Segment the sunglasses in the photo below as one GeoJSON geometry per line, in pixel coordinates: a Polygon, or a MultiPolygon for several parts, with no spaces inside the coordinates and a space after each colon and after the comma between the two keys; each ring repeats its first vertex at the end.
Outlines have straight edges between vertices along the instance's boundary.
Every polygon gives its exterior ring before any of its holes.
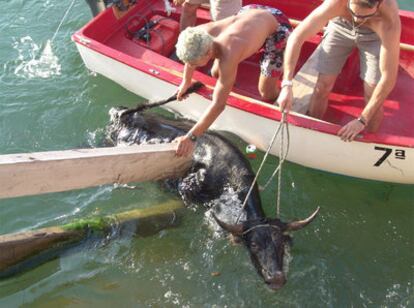
{"type": "Polygon", "coordinates": [[[366,19],[371,17],[377,14],[379,7],[380,3],[379,1],[376,7],[375,12],[374,12],[370,14],[365,15],[361,15],[355,14],[353,10],[351,9],[350,4],[351,4],[349,0],[347,6],[347,7],[350,13],[354,18],[361,19],[366,19]]]}

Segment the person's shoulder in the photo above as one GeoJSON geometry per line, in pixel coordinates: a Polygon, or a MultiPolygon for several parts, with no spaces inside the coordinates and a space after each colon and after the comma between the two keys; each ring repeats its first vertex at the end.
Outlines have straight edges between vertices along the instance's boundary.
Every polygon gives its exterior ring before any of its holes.
{"type": "Polygon", "coordinates": [[[383,0],[381,4],[382,5],[395,8],[398,8],[398,1],[396,0],[383,0]]]}
{"type": "Polygon", "coordinates": [[[380,5],[380,10],[384,10],[383,11],[387,10],[391,10],[395,12],[397,12],[399,11],[399,7],[398,2],[397,0],[383,0],[380,5]]]}
{"type": "Polygon", "coordinates": [[[398,40],[399,41],[401,29],[401,23],[399,13],[398,3],[394,0],[384,0],[381,4],[381,14],[378,19],[378,23],[377,32],[380,36],[382,38],[383,44],[387,42],[394,43],[398,40]]]}
{"type": "Polygon", "coordinates": [[[345,7],[347,5],[347,1],[349,0],[322,0],[321,2],[321,6],[338,7],[345,7]]]}
{"type": "Polygon", "coordinates": [[[343,14],[346,8],[346,1],[340,0],[323,0],[306,18],[307,21],[306,26],[300,27],[296,27],[303,29],[311,27],[315,22],[321,21],[326,22],[334,17],[339,16],[343,14]]]}
{"type": "Polygon", "coordinates": [[[232,73],[232,72],[238,65],[240,61],[239,62],[240,54],[240,49],[236,46],[232,46],[223,50],[222,49],[222,54],[218,61],[219,61],[219,69],[223,74],[232,73]]]}
{"type": "Polygon", "coordinates": [[[330,15],[335,16],[333,15],[338,15],[342,13],[342,11],[346,9],[347,1],[349,0],[323,0],[319,6],[315,9],[320,13],[318,14],[330,15]]]}
{"type": "Polygon", "coordinates": [[[387,18],[383,19],[385,20],[387,24],[394,25],[400,24],[399,7],[397,1],[398,0],[383,0],[383,2],[380,7],[381,14],[387,18]]]}

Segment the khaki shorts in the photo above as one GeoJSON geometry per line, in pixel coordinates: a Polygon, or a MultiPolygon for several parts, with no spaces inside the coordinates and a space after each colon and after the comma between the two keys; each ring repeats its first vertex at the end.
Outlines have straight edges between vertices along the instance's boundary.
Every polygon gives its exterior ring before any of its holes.
{"type": "Polygon", "coordinates": [[[335,18],[329,22],[328,26],[321,43],[318,63],[317,68],[320,74],[335,75],[340,73],[345,62],[349,55],[356,46],[359,50],[360,62],[360,78],[369,84],[374,85],[379,82],[381,75],[379,67],[379,57],[381,45],[381,41],[377,34],[367,27],[362,27],[354,31],[351,22],[340,18],[335,18]]]}
{"type": "Polygon", "coordinates": [[[223,19],[230,16],[235,15],[239,12],[242,6],[242,0],[186,0],[187,3],[192,4],[210,4],[210,12],[211,16],[214,21],[223,19]]]}

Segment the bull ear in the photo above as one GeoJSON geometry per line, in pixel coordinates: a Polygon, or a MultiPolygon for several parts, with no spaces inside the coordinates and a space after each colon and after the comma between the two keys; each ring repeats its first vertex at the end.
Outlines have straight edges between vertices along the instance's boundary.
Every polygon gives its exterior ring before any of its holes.
{"type": "Polygon", "coordinates": [[[306,226],[313,221],[317,214],[318,214],[320,207],[318,207],[313,213],[312,215],[311,215],[307,218],[303,220],[298,221],[294,221],[286,224],[286,228],[285,231],[296,231],[301,229],[306,226]]]}
{"type": "Polygon", "coordinates": [[[213,212],[212,215],[213,217],[220,226],[221,227],[225,230],[229,232],[234,235],[242,235],[243,231],[243,225],[241,224],[231,225],[224,222],[217,218],[217,217],[213,212]]]}

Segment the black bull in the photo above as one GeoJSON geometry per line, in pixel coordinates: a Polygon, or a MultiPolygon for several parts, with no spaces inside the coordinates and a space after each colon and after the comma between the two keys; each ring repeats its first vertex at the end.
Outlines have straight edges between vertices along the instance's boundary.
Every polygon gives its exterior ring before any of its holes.
{"type": "MultiPolygon", "coordinates": [[[[190,172],[184,177],[173,182],[174,186],[178,191],[186,204],[193,203],[206,203],[219,197],[226,188],[230,188],[236,193],[239,200],[243,202],[254,178],[254,174],[247,160],[234,145],[216,133],[208,133],[198,138],[193,155],[193,162],[190,172]]],[[[286,279],[283,269],[285,254],[285,249],[289,246],[291,239],[287,232],[301,229],[312,221],[317,215],[319,208],[309,217],[304,220],[285,223],[277,219],[267,218],[262,208],[258,189],[256,184],[241,215],[240,223],[236,224],[227,223],[218,218],[221,211],[220,207],[213,208],[213,216],[221,227],[240,239],[248,249],[253,263],[259,274],[273,291],[285,285],[286,279]]],[[[108,135],[114,144],[124,143],[149,144],[170,142],[178,136],[184,135],[191,126],[187,123],[168,120],[159,116],[135,112],[126,112],[124,108],[110,110],[112,122],[108,127],[108,135]]]]}

